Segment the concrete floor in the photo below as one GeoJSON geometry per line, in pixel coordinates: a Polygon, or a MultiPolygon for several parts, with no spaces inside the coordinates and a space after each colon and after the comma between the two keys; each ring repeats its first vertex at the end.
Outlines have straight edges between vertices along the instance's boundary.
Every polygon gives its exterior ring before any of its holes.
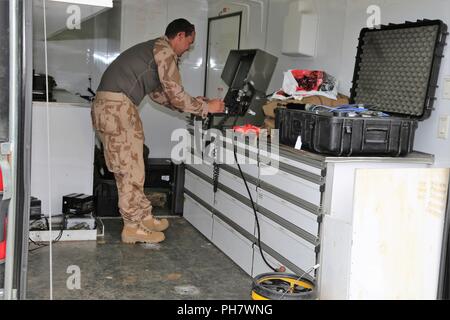
{"type": "MultiPolygon", "coordinates": [[[[183,218],[172,218],[170,228],[165,232],[166,240],[159,245],[154,245],[148,248],[143,245],[127,245],[120,242],[122,223],[119,219],[105,220],[105,240],[80,242],[60,242],[53,245],[53,299],[165,299],[169,300],[230,299],[249,300],[252,279],[183,218]],[[66,283],[71,274],[67,273],[68,266],[79,266],[81,273],[81,290],[69,290],[66,283]]],[[[49,247],[44,247],[29,254],[28,283],[28,299],[49,299],[49,247]]]]}

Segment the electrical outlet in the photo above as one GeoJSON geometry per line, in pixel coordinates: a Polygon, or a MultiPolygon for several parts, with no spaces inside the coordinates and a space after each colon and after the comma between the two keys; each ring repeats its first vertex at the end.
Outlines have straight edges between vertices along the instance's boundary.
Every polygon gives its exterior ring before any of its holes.
{"type": "Polygon", "coordinates": [[[444,139],[444,140],[448,139],[449,124],[449,120],[450,116],[446,115],[448,116],[443,116],[439,117],[438,132],[438,138],[440,139],[444,139]]]}

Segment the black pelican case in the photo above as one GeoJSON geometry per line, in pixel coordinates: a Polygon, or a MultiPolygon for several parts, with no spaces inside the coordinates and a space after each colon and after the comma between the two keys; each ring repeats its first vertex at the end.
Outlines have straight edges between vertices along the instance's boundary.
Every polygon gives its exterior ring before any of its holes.
{"type": "Polygon", "coordinates": [[[391,24],[375,29],[365,28],[361,30],[359,40],[350,99],[350,103],[370,106],[370,110],[382,112],[390,117],[357,117],[342,113],[319,111],[311,111],[276,108],[276,127],[279,131],[281,144],[293,146],[301,136],[302,149],[338,156],[369,155],[402,156],[413,151],[415,131],[419,121],[427,119],[430,115],[433,108],[439,73],[447,32],[447,25],[439,20],[419,20],[415,22],[407,22],[403,24],[391,24]]]}

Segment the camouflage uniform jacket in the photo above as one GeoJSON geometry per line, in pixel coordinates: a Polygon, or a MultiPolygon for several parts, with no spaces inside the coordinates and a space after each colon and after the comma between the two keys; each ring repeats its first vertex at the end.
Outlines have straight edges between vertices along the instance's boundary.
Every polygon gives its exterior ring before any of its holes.
{"type": "Polygon", "coordinates": [[[184,90],[178,65],[179,61],[178,57],[170,45],[166,37],[161,37],[156,39],[138,44],[128,49],[118,56],[111,64],[104,73],[97,91],[121,92],[129,97],[132,102],[136,105],[140,104],[145,95],[149,95],[153,101],[181,112],[186,112],[191,113],[205,117],[208,112],[208,104],[201,99],[192,97],[184,90]]]}

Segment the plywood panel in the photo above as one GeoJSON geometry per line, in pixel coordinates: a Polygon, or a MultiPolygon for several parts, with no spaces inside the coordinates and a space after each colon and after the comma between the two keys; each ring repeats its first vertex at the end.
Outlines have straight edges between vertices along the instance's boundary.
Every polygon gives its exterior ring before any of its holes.
{"type": "Polygon", "coordinates": [[[417,169],[367,170],[363,169],[357,171],[356,177],[354,210],[353,241],[350,281],[350,299],[435,299],[437,292],[439,268],[449,175],[449,169],[417,169]]]}

